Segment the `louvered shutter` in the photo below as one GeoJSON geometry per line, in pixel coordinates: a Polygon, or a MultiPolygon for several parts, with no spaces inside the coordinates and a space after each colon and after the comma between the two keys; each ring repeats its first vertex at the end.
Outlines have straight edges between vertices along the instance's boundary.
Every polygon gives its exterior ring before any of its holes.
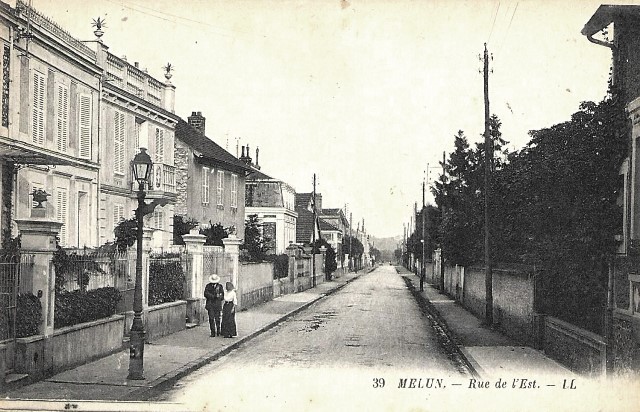
{"type": "Polygon", "coordinates": [[[164,130],[160,129],[161,128],[156,128],[155,139],[156,152],[155,153],[155,162],[158,163],[164,163],[164,130]]]}
{"type": "Polygon", "coordinates": [[[217,204],[219,205],[223,205],[224,182],[224,172],[220,170],[219,172],[218,170],[218,175],[217,196],[217,204]]]}
{"type": "Polygon", "coordinates": [[[124,174],[125,168],[125,130],[124,114],[118,111],[115,111],[114,124],[115,122],[114,133],[114,171],[119,174],[124,174]]]}
{"type": "Polygon", "coordinates": [[[56,132],[57,150],[61,152],[66,152],[68,144],[68,128],[69,92],[67,87],[62,84],[56,84],[56,132]]]}
{"type": "Polygon", "coordinates": [[[201,175],[202,185],[202,203],[204,204],[208,204],[209,202],[209,170],[206,166],[201,169],[202,171],[201,175]]]}
{"type": "Polygon", "coordinates": [[[233,174],[232,176],[231,195],[231,207],[237,207],[237,175],[233,174]]]}
{"type": "Polygon", "coordinates": [[[45,76],[41,73],[33,70],[33,91],[32,114],[32,137],[35,144],[44,145],[45,125],[44,127],[45,113],[45,99],[46,93],[45,76]]]}
{"type": "Polygon", "coordinates": [[[79,157],[88,159],[91,158],[91,137],[92,115],[92,104],[90,95],[84,94],[79,96],[79,157]]]}
{"type": "Polygon", "coordinates": [[[67,229],[68,225],[68,199],[67,190],[63,188],[58,188],[56,192],[57,192],[56,205],[56,215],[57,221],[62,223],[59,235],[61,245],[64,246],[68,243],[67,237],[68,233],[67,229]]]}

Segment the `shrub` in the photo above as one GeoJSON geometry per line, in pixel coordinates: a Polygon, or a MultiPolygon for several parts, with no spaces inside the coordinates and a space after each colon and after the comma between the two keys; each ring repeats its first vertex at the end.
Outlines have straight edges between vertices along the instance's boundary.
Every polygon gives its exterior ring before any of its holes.
{"type": "Polygon", "coordinates": [[[173,258],[168,254],[162,259],[152,260],[149,269],[149,305],[156,305],[169,302],[173,302],[183,298],[184,290],[185,275],[179,258],[173,258]]]}
{"type": "Polygon", "coordinates": [[[121,293],[116,289],[112,287],[106,287],[88,291],[77,290],[72,292],[63,291],[56,295],[54,323],[54,328],[59,328],[109,317],[116,313],[116,306],[121,298],[121,293]]]}
{"type": "Polygon", "coordinates": [[[18,294],[17,298],[16,321],[16,337],[21,338],[36,335],[39,333],[39,327],[42,321],[42,307],[39,298],[31,293],[25,293],[23,294],[18,294]]]}
{"type": "Polygon", "coordinates": [[[289,273],[289,256],[285,254],[281,254],[279,255],[267,255],[264,260],[268,261],[273,262],[274,266],[273,277],[274,279],[278,279],[288,277],[289,273]]]}

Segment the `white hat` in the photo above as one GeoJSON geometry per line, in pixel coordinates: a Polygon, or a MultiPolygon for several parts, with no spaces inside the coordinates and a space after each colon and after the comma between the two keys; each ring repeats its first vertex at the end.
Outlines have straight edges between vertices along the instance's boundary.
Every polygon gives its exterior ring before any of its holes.
{"type": "Polygon", "coordinates": [[[210,276],[209,277],[209,281],[212,283],[219,283],[220,281],[220,277],[218,275],[214,274],[210,276]]]}

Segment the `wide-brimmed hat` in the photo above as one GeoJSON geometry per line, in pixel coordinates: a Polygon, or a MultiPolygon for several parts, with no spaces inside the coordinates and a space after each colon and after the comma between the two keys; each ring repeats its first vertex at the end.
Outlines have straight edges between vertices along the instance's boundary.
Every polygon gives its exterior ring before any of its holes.
{"type": "Polygon", "coordinates": [[[210,276],[209,277],[209,281],[212,283],[219,283],[220,281],[220,277],[218,275],[214,274],[210,276]]]}

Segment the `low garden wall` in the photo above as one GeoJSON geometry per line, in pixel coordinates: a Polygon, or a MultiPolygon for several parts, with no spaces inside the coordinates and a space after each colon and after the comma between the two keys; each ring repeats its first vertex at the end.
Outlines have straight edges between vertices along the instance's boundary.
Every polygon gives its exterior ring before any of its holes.
{"type": "Polygon", "coordinates": [[[46,340],[42,334],[29,337],[16,339],[15,368],[16,373],[24,373],[34,376],[48,376],[110,354],[122,349],[123,341],[124,315],[115,315],[107,318],[57,329],[46,340]]]}
{"type": "Polygon", "coordinates": [[[239,267],[239,289],[238,287],[239,307],[245,309],[270,300],[274,297],[274,290],[273,274],[274,268],[272,263],[264,262],[262,263],[242,263],[239,267]]]}
{"type": "Polygon", "coordinates": [[[576,372],[592,376],[599,376],[606,372],[606,344],[602,337],[596,334],[580,328],[571,324],[550,316],[546,316],[544,322],[544,352],[548,356],[576,372]]]}
{"type": "MultiPolygon", "coordinates": [[[[146,339],[151,340],[159,338],[186,329],[187,302],[183,300],[165,303],[153,306],[150,306],[143,311],[143,320],[145,325],[146,339]]],[[[126,319],[124,328],[124,334],[128,336],[130,331],[134,313],[130,311],[125,313],[126,319]]]]}

